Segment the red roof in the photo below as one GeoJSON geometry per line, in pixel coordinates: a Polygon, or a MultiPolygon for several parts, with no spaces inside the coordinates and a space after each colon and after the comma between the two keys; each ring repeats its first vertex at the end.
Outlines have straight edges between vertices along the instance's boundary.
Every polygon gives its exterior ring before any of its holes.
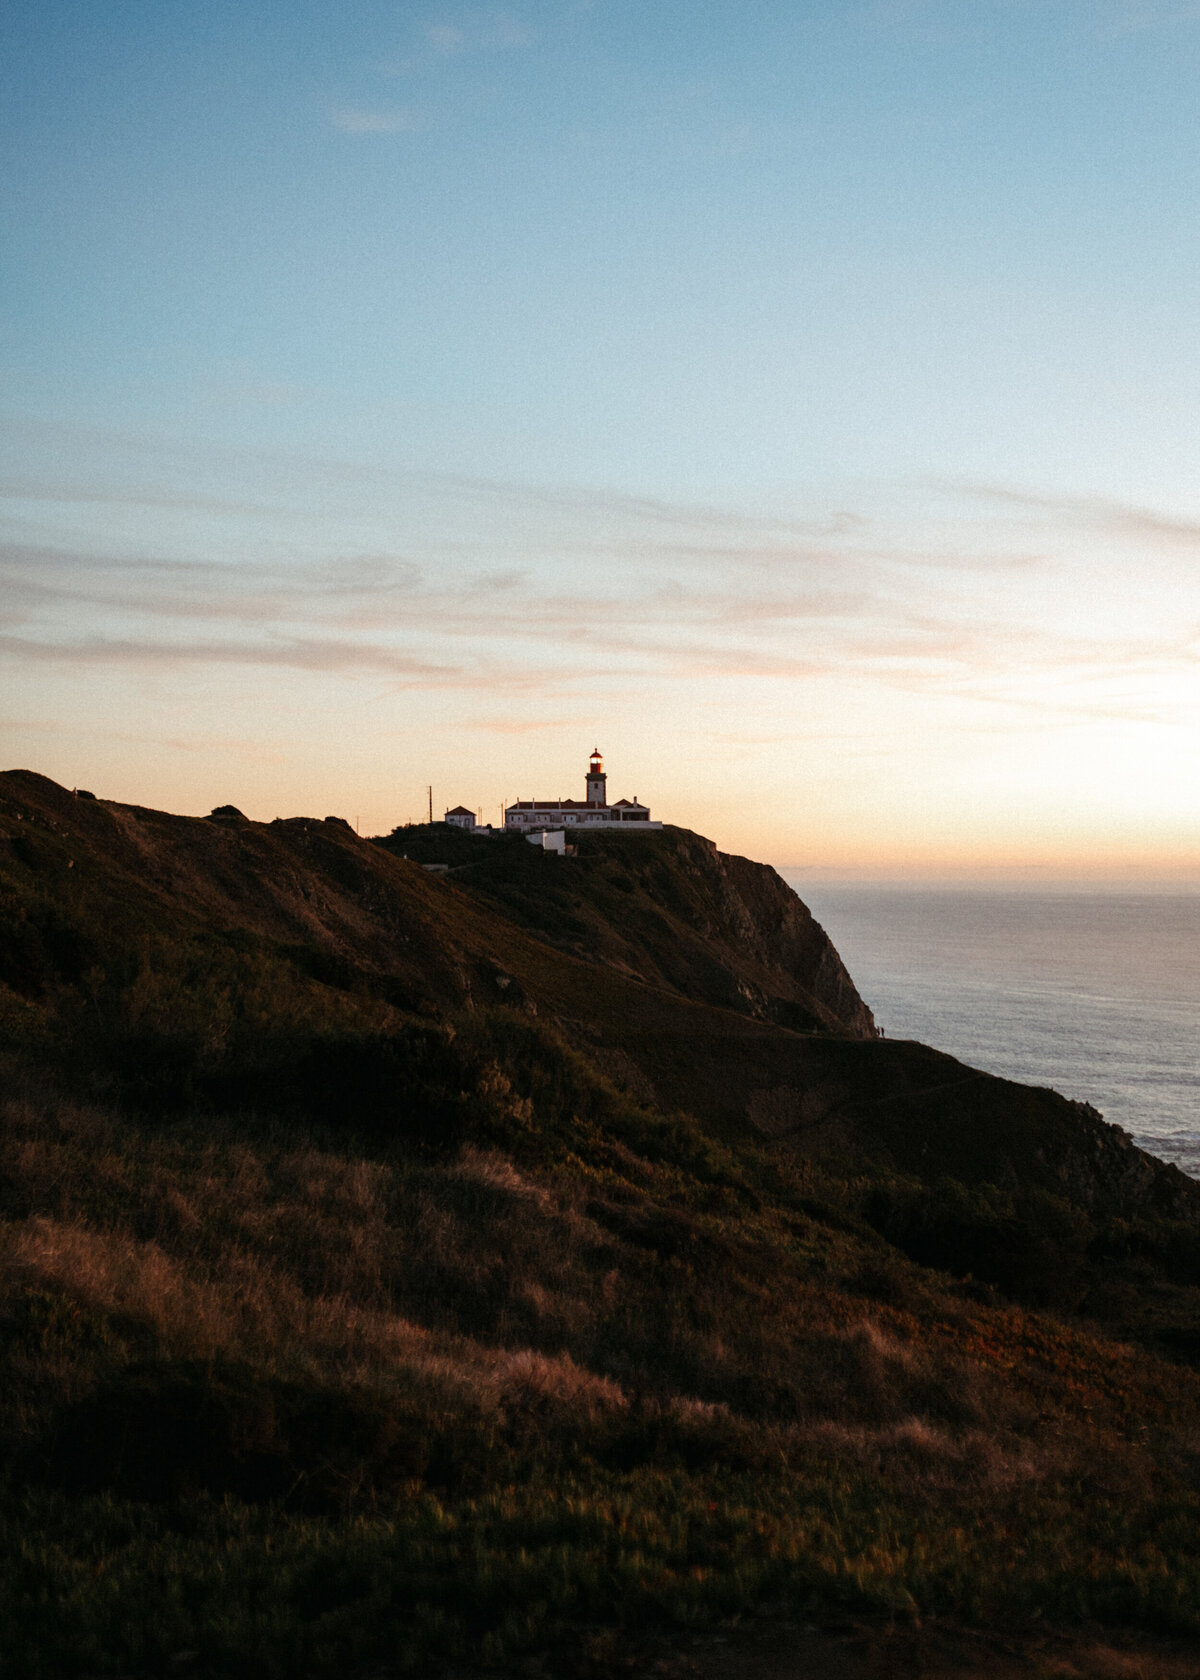
{"type": "Polygon", "coordinates": [[[465,815],[474,817],[475,813],[461,805],[445,812],[445,816],[458,816],[465,815]]]}
{"type": "Polygon", "coordinates": [[[607,808],[587,801],[567,799],[553,801],[547,800],[514,802],[507,807],[508,810],[523,810],[570,809],[591,810],[607,808]]]}
{"type": "Polygon", "coordinates": [[[636,801],[622,799],[614,803],[601,805],[593,802],[566,799],[555,801],[546,800],[513,802],[506,807],[508,812],[522,811],[543,813],[560,811],[609,812],[621,809],[646,811],[650,808],[641,805],[636,801]]]}

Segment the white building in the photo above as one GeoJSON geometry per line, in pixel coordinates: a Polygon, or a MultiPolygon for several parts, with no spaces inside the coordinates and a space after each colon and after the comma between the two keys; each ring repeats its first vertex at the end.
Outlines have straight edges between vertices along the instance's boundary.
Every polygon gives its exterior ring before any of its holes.
{"type": "Polygon", "coordinates": [[[477,826],[475,813],[460,805],[452,809],[445,810],[444,820],[447,825],[469,830],[477,826]]]}
{"type": "Polygon", "coordinates": [[[574,855],[577,850],[574,846],[567,847],[565,833],[562,829],[554,830],[540,829],[524,834],[525,842],[557,856],[574,855]]]}
{"type": "Polygon", "coordinates": [[[611,806],[607,803],[605,774],[601,755],[597,748],[590,756],[586,780],[586,800],[519,801],[507,807],[505,814],[505,829],[530,835],[545,830],[563,830],[567,836],[577,830],[637,833],[661,831],[663,824],[651,820],[649,808],[636,800],[621,799],[611,806]]]}

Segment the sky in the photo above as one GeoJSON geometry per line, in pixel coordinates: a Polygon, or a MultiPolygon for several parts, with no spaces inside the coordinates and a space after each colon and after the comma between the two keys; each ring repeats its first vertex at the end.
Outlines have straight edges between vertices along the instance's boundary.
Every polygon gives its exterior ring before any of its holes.
{"type": "Polygon", "coordinates": [[[123,801],[195,813],[232,802],[252,817],[341,814],[370,834],[462,802],[495,821],[505,800],[580,796],[588,752],[604,751],[611,790],[734,850],[819,877],[1200,882],[1200,7],[1182,0],[536,0],[511,6],[252,0],[96,4],[9,0],[0,23],[0,730],[4,760],[123,801]]]}

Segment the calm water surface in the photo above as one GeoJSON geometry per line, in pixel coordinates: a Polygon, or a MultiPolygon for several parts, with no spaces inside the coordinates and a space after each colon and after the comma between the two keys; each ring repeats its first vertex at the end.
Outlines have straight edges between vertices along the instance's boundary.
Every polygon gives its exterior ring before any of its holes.
{"type": "Polygon", "coordinates": [[[795,873],[790,881],[829,934],[888,1037],[920,1039],[980,1068],[1088,1101],[1131,1133],[1141,1146],[1200,1178],[1200,894],[1048,894],[818,886],[795,873]]]}

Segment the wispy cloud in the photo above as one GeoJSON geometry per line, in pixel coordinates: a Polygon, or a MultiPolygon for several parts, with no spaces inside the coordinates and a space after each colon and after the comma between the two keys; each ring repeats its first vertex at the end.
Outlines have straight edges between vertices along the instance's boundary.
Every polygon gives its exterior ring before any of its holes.
{"type": "MultiPolygon", "coordinates": [[[[1197,653],[1187,637],[1080,636],[1064,627],[965,620],[945,599],[915,613],[865,592],[859,597],[745,600],[735,592],[679,588],[620,598],[599,598],[595,591],[545,593],[523,582],[504,592],[479,591],[471,585],[413,588],[405,573],[392,600],[392,580],[381,571],[370,584],[351,566],[344,593],[335,575],[279,577],[273,590],[127,592],[125,569],[117,567],[112,590],[81,590],[73,607],[69,589],[27,588],[27,622],[0,637],[0,656],[69,667],[255,666],[386,682],[388,687],[564,694],[592,681],[725,680],[793,683],[832,676],[863,680],[908,692],[943,693],[1067,713],[1113,714],[1112,683],[1139,684],[1195,667],[1197,653]],[[113,620],[109,634],[80,634],[75,607],[113,620]],[[187,623],[227,624],[227,632],[196,636],[177,633],[187,623]]],[[[1156,708],[1133,695],[1119,703],[1124,716],[1151,716],[1156,708]]]]}
{"type": "Polygon", "coordinates": [[[507,719],[476,717],[461,720],[460,728],[466,730],[509,736],[520,736],[552,730],[560,730],[580,727],[585,720],[559,717],[546,719],[525,718],[507,719]]]}
{"type": "Polygon", "coordinates": [[[790,685],[830,679],[1052,712],[1182,717],[1200,656],[1200,587],[1194,563],[1200,524],[1174,511],[1008,486],[941,487],[915,515],[875,494],[832,510],[743,510],[568,486],[513,484],[464,476],[399,473],[335,462],[238,461],[239,497],[210,494],[205,481],[232,477],[225,460],[172,462],[156,454],[153,482],[143,485],[129,468],[116,489],[110,477],[13,476],[20,538],[0,547],[5,658],[70,669],[257,666],[400,687],[554,695],[556,716],[595,685],[730,681],[790,685]],[[1170,593],[1138,587],[1152,557],[1171,574],[1170,593]],[[162,516],[161,547],[127,537],[162,516]],[[181,554],[182,542],[221,558],[181,554]],[[1107,555],[1101,588],[1096,553],[1107,555]]]}
{"type": "MultiPolygon", "coordinates": [[[[163,739],[163,744],[176,751],[194,755],[214,755],[222,760],[231,759],[259,765],[280,765],[287,762],[287,753],[280,747],[256,740],[214,735],[179,737],[170,736],[163,739]]],[[[149,737],[156,741],[158,737],[149,737]]]]}
{"type": "Polygon", "coordinates": [[[393,77],[413,75],[467,55],[531,47],[540,39],[540,32],[515,12],[503,8],[483,11],[473,10],[442,16],[418,30],[409,48],[385,57],[379,67],[383,75],[393,77]]]}
{"type": "Polygon", "coordinates": [[[39,736],[70,737],[73,741],[102,739],[141,746],[166,747],[192,755],[211,755],[222,760],[233,759],[261,765],[277,765],[287,762],[287,754],[278,743],[219,734],[196,734],[179,737],[164,737],[157,733],[117,730],[91,720],[72,719],[68,722],[56,719],[9,716],[0,718],[0,730],[12,736],[39,736]]]}
{"type": "Polygon", "coordinates": [[[266,639],[250,642],[235,640],[183,641],[143,638],[88,637],[72,642],[49,643],[30,638],[0,635],[0,651],[28,659],[83,664],[245,664],[287,667],[309,672],[364,671],[414,679],[423,683],[462,682],[467,673],[453,667],[435,664],[381,645],[310,639],[266,639]]]}
{"type": "Polygon", "coordinates": [[[486,12],[466,14],[455,21],[438,21],[426,27],[425,38],[431,50],[439,55],[454,56],[465,52],[501,48],[514,48],[532,45],[538,38],[538,31],[510,10],[497,9],[486,12]]]}
{"type": "Polygon", "coordinates": [[[386,135],[415,132],[420,126],[419,117],[409,108],[377,109],[344,107],[335,109],[330,113],[330,119],[334,127],[343,132],[355,135],[386,135]]]}
{"type": "Polygon", "coordinates": [[[1039,515],[1048,514],[1091,531],[1158,544],[1163,543],[1190,548],[1200,548],[1200,518],[1183,518],[1143,507],[1095,496],[1067,496],[1008,486],[981,484],[962,487],[982,500],[1027,509],[1039,515]]]}

